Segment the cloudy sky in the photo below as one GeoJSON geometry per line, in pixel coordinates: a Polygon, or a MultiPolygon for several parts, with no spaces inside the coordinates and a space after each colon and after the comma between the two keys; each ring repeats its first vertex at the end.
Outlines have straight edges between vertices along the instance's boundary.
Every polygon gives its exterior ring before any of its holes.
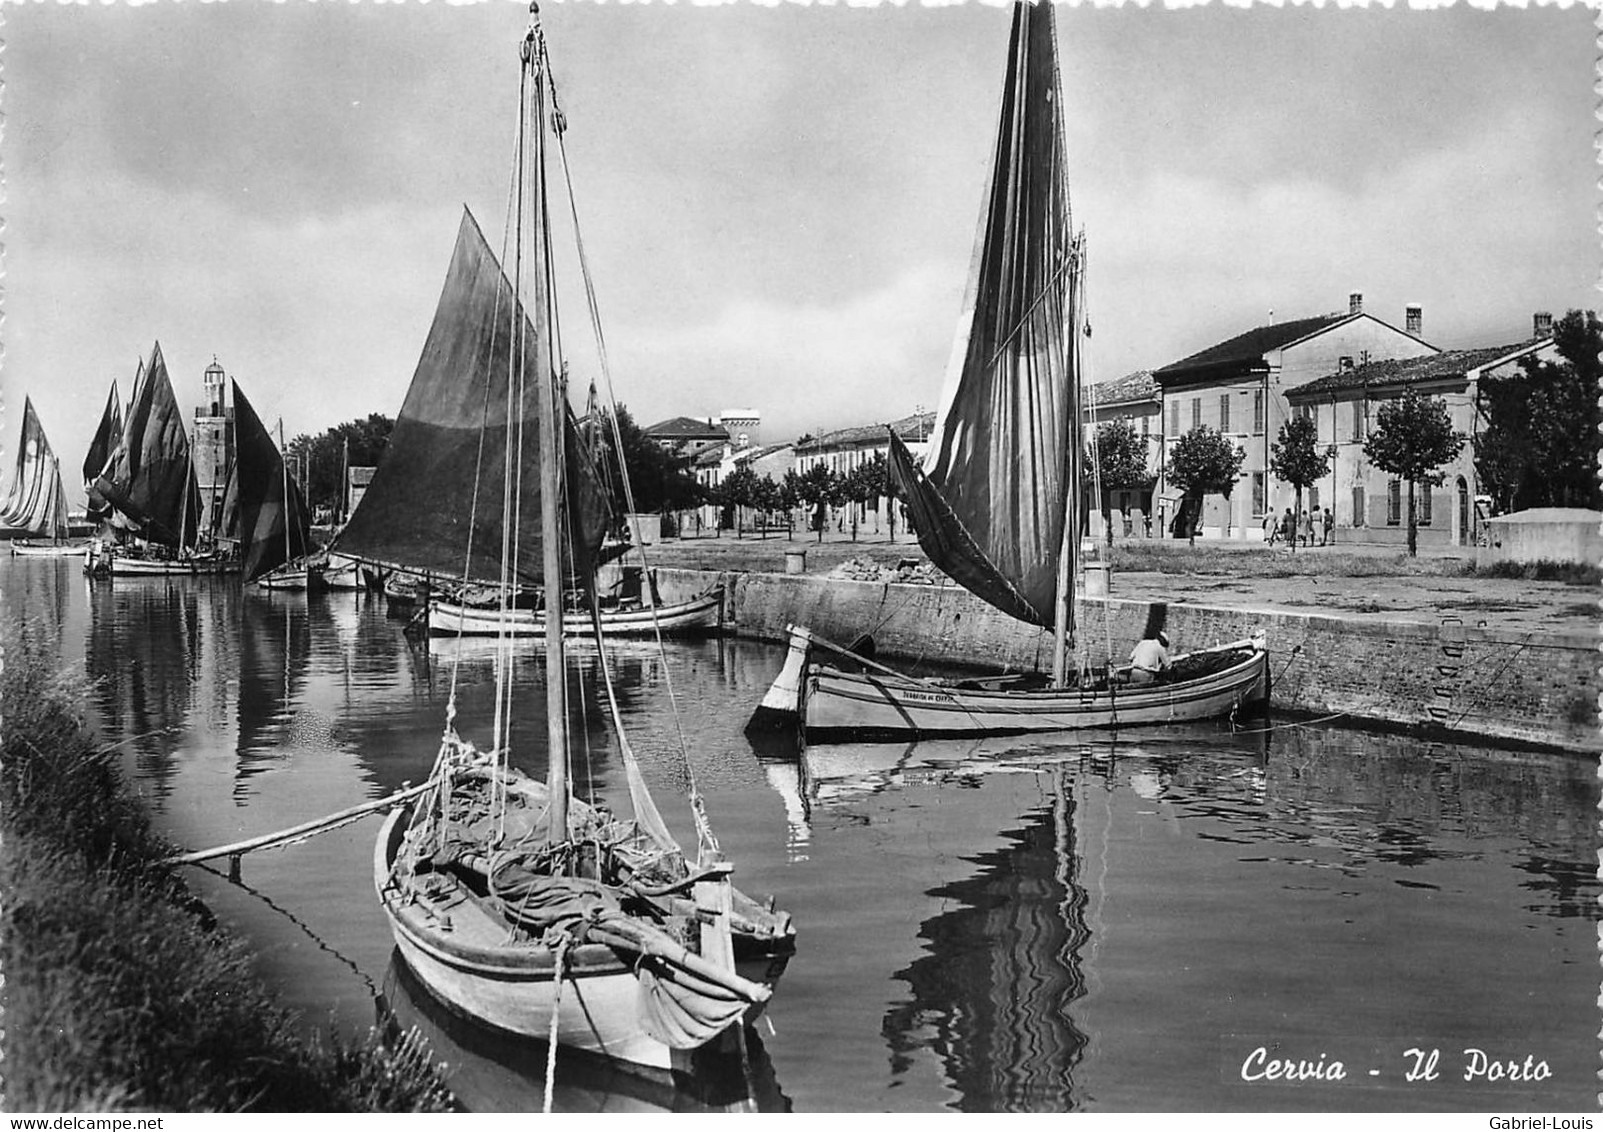
{"type": "MultiPolygon", "coordinates": [[[[496,243],[506,209],[523,3],[156,2],[137,5],[4,4],[4,342],[0,468],[9,476],[23,395],[32,395],[76,495],[78,469],[112,378],[127,392],[138,359],[160,339],[182,402],[193,406],[213,356],[242,384],[263,418],[297,434],[400,405],[433,311],[463,203],[496,243]]],[[[1522,339],[1533,311],[1598,306],[1592,12],[1584,7],[1402,9],[1182,8],[1059,7],[1074,209],[1088,232],[1094,380],[1161,365],[1257,324],[1344,309],[1349,291],[1362,291],[1368,310],[1400,324],[1405,303],[1424,305],[1426,339],[1446,348],[1522,339]]],[[[547,3],[544,18],[569,127],[568,146],[619,397],[642,423],[745,406],[762,410],[766,438],[894,418],[936,401],[955,328],[991,144],[1010,17],[998,6],[601,4],[547,3]]],[[[582,294],[572,294],[567,318],[584,321],[582,294]]]]}

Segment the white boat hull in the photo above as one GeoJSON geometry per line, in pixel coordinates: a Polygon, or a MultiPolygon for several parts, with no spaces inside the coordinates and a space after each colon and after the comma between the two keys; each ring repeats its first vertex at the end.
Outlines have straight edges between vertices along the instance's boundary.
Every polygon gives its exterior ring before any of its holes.
{"type": "MultiPolygon", "coordinates": [[[[620,611],[603,611],[599,617],[603,633],[609,635],[690,634],[714,630],[719,626],[722,603],[722,588],[715,588],[684,602],[620,611]]],[[[430,605],[430,631],[436,635],[497,636],[503,633],[519,637],[544,638],[546,625],[544,611],[510,610],[505,613],[434,599],[430,605]]],[[[570,636],[594,636],[593,622],[586,612],[569,612],[563,618],[564,634],[570,636]]]]}
{"type": "Polygon", "coordinates": [[[89,545],[85,542],[56,544],[48,543],[35,543],[24,541],[12,541],[11,546],[12,556],[49,557],[56,558],[85,556],[89,545]]]}
{"type": "MultiPolygon", "coordinates": [[[[441,895],[414,889],[403,894],[391,875],[404,833],[408,810],[392,810],[378,836],[373,860],[375,885],[400,955],[432,995],[456,1013],[476,1023],[527,1038],[550,1040],[553,1012],[559,1046],[650,1070],[690,1072],[693,1050],[674,1049],[646,1032],[641,1022],[640,983],[631,964],[610,947],[595,943],[581,944],[567,952],[559,990],[552,953],[546,948],[507,946],[504,926],[487,939],[475,937],[475,910],[452,890],[441,895]]],[[[785,958],[766,957],[736,964],[738,975],[770,986],[784,969],[785,958]]],[[[763,1004],[751,1005],[741,1021],[748,1024],[762,1013],[763,1004]]]]}
{"type": "Polygon", "coordinates": [[[1007,690],[976,689],[873,672],[853,673],[817,664],[808,664],[800,691],[799,711],[804,732],[809,738],[832,735],[911,736],[1010,734],[1044,731],[1123,727],[1216,718],[1265,700],[1268,692],[1267,652],[1259,642],[1243,644],[1244,658],[1222,670],[1197,679],[1148,685],[1115,685],[1110,689],[1080,691],[1075,689],[1007,690]]]}
{"type": "Polygon", "coordinates": [[[113,556],[110,562],[109,572],[113,577],[124,576],[183,576],[208,575],[237,572],[238,563],[199,559],[144,559],[113,556]]]}

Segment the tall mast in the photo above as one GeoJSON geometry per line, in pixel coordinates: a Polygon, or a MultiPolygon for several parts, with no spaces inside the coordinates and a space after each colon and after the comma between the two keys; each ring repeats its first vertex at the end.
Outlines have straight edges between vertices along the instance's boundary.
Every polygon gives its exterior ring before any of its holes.
{"type": "Polygon", "coordinates": [[[278,425],[280,456],[283,482],[282,489],[282,508],[281,513],[283,517],[286,564],[291,560],[290,519],[290,482],[287,462],[283,457],[285,446],[282,418],[278,418],[278,425]]]}
{"type": "MultiPolygon", "coordinates": [[[[568,790],[565,657],[562,629],[564,603],[558,469],[561,438],[553,361],[550,355],[544,169],[544,61],[545,45],[536,3],[530,3],[530,26],[521,48],[525,78],[531,85],[524,128],[530,131],[528,145],[529,159],[522,176],[530,179],[531,245],[527,255],[533,266],[529,281],[529,305],[534,325],[533,358],[538,406],[538,433],[544,606],[550,814],[549,832],[553,840],[565,840],[567,835],[568,790]]],[[[516,271],[522,273],[521,222],[517,233],[520,247],[516,271]]],[[[514,366],[514,376],[528,372],[529,365],[514,366]]],[[[518,324],[514,346],[524,336],[518,324]]],[[[519,209],[526,195],[519,184],[519,209]]]]}

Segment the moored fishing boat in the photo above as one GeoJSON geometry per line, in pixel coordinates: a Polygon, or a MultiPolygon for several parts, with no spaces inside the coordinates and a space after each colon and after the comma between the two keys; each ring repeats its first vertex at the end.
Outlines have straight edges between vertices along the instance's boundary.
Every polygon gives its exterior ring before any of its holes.
{"type": "Polygon", "coordinates": [[[18,537],[11,544],[12,555],[55,557],[82,555],[87,541],[69,538],[68,518],[58,459],[54,454],[29,396],[24,403],[23,423],[17,453],[15,471],[7,498],[0,506],[0,527],[18,537]]]}
{"type": "Polygon", "coordinates": [[[682,1072],[698,1049],[743,1041],[744,1025],[763,1009],[795,946],[790,916],[738,893],[708,821],[687,752],[679,768],[698,835],[694,857],[679,846],[658,810],[622,726],[609,672],[593,577],[612,512],[556,375],[565,372],[546,201],[548,148],[562,145],[562,119],[535,5],[521,46],[516,214],[522,218],[510,279],[465,211],[437,311],[395,426],[370,486],[332,549],[368,565],[496,588],[498,610],[510,609],[516,592],[586,590],[605,705],[627,785],[631,820],[575,795],[570,764],[580,737],[570,734],[566,644],[562,632],[545,635],[545,780],[514,767],[513,752],[527,744],[511,702],[512,634],[502,631],[495,657],[495,703],[480,747],[461,736],[453,670],[445,730],[425,794],[391,814],[374,845],[374,883],[399,953],[429,993],[471,1021],[651,1071],[682,1072]]]}
{"type": "Polygon", "coordinates": [[[309,513],[298,486],[290,476],[280,449],[235,380],[233,384],[234,421],[236,454],[226,509],[236,515],[241,571],[244,580],[265,589],[303,591],[318,588],[322,565],[309,563],[310,537],[309,513]]]}
{"type": "MultiPolygon", "coordinates": [[[[637,602],[601,610],[598,623],[604,634],[625,636],[686,635],[716,632],[722,621],[723,585],[716,584],[686,601],[661,604],[644,604],[637,602]]],[[[546,631],[545,609],[513,608],[506,610],[437,597],[430,600],[429,627],[432,634],[447,636],[494,636],[504,634],[521,638],[543,638],[546,631]]],[[[570,636],[589,636],[595,631],[590,612],[580,609],[563,612],[563,632],[570,636]]]]}
{"type": "Polygon", "coordinates": [[[1081,379],[1088,328],[1084,302],[1084,234],[1074,229],[1070,210],[1062,97],[1052,4],[1015,3],[992,171],[955,349],[928,449],[919,465],[894,430],[889,437],[890,471],[928,558],[967,591],[1026,625],[1051,632],[1051,675],[1019,674],[956,682],[916,678],[794,626],[786,664],[753,719],[753,725],[797,724],[806,736],[836,731],[884,738],[928,734],[984,734],[1166,722],[1230,713],[1267,697],[1266,646],[1261,636],[1193,653],[1152,685],[1132,683],[1110,656],[1094,663],[1082,633],[1077,666],[1070,655],[1081,524],[1081,379]]]}

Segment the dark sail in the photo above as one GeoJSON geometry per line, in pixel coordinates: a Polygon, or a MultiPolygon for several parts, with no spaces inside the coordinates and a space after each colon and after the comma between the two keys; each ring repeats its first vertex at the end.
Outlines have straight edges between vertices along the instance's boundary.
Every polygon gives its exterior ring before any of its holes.
{"type": "Polygon", "coordinates": [[[0,509],[0,524],[12,529],[38,534],[44,522],[43,509],[47,501],[48,479],[52,469],[53,457],[30,396],[25,399],[22,430],[20,434],[12,483],[4,504],[0,509]]]}
{"type": "Polygon", "coordinates": [[[282,455],[238,385],[234,382],[236,457],[223,510],[233,509],[240,547],[242,577],[249,581],[289,561],[305,558],[309,548],[309,516],[298,486],[288,477],[282,455]]]}
{"type": "Polygon", "coordinates": [[[199,492],[191,465],[188,438],[158,344],[154,348],[143,378],[129,407],[122,440],[93,485],[139,536],[168,546],[193,546],[199,507],[199,492]]]}
{"type": "MultiPolygon", "coordinates": [[[[535,359],[547,355],[536,346],[534,331],[471,214],[465,211],[437,311],[404,403],[372,482],[333,549],[361,559],[447,576],[494,582],[501,577],[507,451],[513,452],[517,520],[515,576],[524,583],[538,583],[541,554],[538,419],[538,397],[543,386],[535,359]],[[522,328],[518,380],[509,401],[513,327],[522,328]]],[[[587,578],[610,518],[604,494],[590,463],[578,456],[577,429],[569,411],[566,479],[574,575],[587,578]]]]}
{"type": "Polygon", "coordinates": [[[103,517],[110,507],[94,485],[123,433],[122,409],[115,380],[113,380],[104,412],[85,459],[82,471],[88,499],[87,512],[92,521],[103,517]]]}
{"type": "Polygon", "coordinates": [[[1074,485],[1078,428],[1077,337],[1080,248],[1071,228],[1052,4],[1017,3],[1014,14],[992,179],[982,216],[960,333],[935,430],[921,470],[914,469],[905,449],[890,464],[918,527],[921,544],[937,565],[978,596],[1022,621],[1052,626],[1067,503],[1074,485]]]}

